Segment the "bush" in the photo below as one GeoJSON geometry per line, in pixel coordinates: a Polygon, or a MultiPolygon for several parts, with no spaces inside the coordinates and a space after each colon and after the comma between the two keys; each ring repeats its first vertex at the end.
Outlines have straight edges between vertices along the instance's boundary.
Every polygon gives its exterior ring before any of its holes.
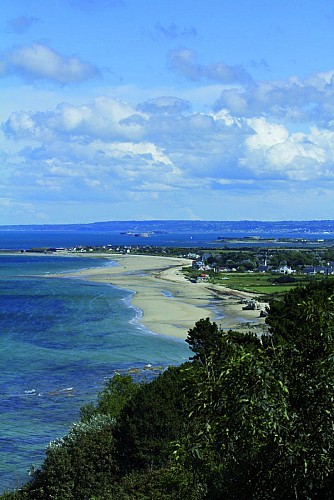
{"type": "Polygon", "coordinates": [[[88,422],[80,422],[73,424],[67,436],[50,443],[46,450],[46,457],[41,469],[33,472],[33,481],[23,489],[24,498],[39,500],[53,499],[82,500],[89,498],[94,494],[101,492],[114,481],[117,473],[117,465],[114,459],[114,440],[112,434],[114,426],[114,420],[111,416],[96,415],[88,422]]]}
{"type": "Polygon", "coordinates": [[[274,283],[280,284],[289,283],[293,283],[297,282],[297,279],[291,275],[285,274],[271,280],[274,283]]]}

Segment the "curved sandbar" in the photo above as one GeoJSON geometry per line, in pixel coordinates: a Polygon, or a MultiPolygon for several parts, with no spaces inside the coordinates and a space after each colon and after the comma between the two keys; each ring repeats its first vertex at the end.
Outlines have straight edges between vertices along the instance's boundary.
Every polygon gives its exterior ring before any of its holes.
{"type": "MultiPolygon", "coordinates": [[[[265,321],[259,317],[259,311],[243,311],[239,302],[241,297],[249,297],[253,295],[231,290],[226,287],[211,285],[207,283],[192,283],[185,279],[181,271],[182,267],[191,265],[191,259],[155,256],[113,254],[107,257],[117,262],[118,266],[112,267],[93,268],[69,275],[82,278],[97,282],[108,283],[135,292],[131,302],[142,311],[143,315],[140,322],[152,331],[161,334],[186,338],[188,330],[194,326],[195,322],[202,318],[209,317],[213,320],[218,317],[217,322],[224,328],[234,328],[243,329],[248,324],[242,322],[255,320],[260,324],[265,321]],[[224,318],[219,317],[224,314],[224,318]]],[[[105,257],[105,254],[95,255],[95,257],[105,257]]]]}

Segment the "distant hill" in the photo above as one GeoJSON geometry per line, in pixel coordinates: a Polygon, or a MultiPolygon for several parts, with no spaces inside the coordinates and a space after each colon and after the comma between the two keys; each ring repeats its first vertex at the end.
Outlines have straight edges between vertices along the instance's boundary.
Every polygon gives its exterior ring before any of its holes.
{"type": "Polygon", "coordinates": [[[247,220],[237,221],[217,221],[187,220],[157,220],[137,221],[133,220],[131,221],[109,221],[79,224],[9,225],[4,225],[0,226],[0,230],[5,231],[78,231],[109,232],[120,231],[143,232],[147,231],[175,233],[185,233],[190,232],[194,233],[207,232],[232,232],[258,235],[262,233],[311,233],[330,233],[334,233],[334,220],[288,221],[251,221],[247,220]]]}

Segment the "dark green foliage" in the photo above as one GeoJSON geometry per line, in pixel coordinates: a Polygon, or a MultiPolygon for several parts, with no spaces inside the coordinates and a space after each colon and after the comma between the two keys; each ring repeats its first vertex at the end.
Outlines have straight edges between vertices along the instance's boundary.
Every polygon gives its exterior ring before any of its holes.
{"type": "Polygon", "coordinates": [[[114,424],[112,418],[97,414],[87,423],[75,423],[66,437],[49,444],[42,468],[34,473],[33,481],[24,488],[23,498],[38,500],[55,499],[78,500],[90,498],[93,492],[103,492],[107,485],[114,480],[117,470],[117,466],[114,459],[114,441],[112,433],[114,424]]]}
{"type": "Polygon", "coordinates": [[[201,486],[196,483],[195,479],[191,473],[183,470],[181,474],[174,469],[168,468],[160,468],[158,469],[150,469],[139,472],[133,472],[122,479],[118,484],[113,487],[112,492],[113,496],[111,498],[119,500],[146,500],[150,499],[155,500],[202,500],[206,496],[201,486]]]}
{"type": "Polygon", "coordinates": [[[288,391],[287,401],[289,406],[290,421],[282,437],[286,453],[282,456],[280,473],[285,479],[285,485],[292,487],[301,495],[313,497],[321,490],[323,496],[333,493],[329,485],[332,477],[334,464],[333,441],[334,387],[334,365],[333,361],[334,345],[334,302],[333,304],[334,288],[332,282],[325,281],[295,290],[286,296],[280,304],[273,302],[268,320],[271,336],[271,346],[268,350],[274,362],[285,378],[288,391]]]}
{"type": "Polygon", "coordinates": [[[96,407],[97,413],[107,414],[117,419],[121,413],[124,407],[136,393],[140,389],[140,385],[135,383],[130,375],[123,375],[117,374],[107,382],[103,391],[98,394],[98,399],[96,407]]]}
{"type": "Polygon", "coordinates": [[[273,267],[279,267],[282,263],[286,263],[289,266],[295,269],[300,266],[301,267],[307,265],[319,265],[319,259],[318,255],[314,252],[310,251],[306,251],[296,250],[288,249],[290,250],[276,250],[271,256],[269,262],[273,267]]]}
{"type": "Polygon", "coordinates": [[[274,283],[280,284],[285,283],[293,283],[297,282],[297,279],[291,275],[285,274],[271,280],[274,283]]]}
{"type": "Polygon", "coordinates": [[[124,408],[115,431],[115,436],[117,443],[119,462],[123,471],[127,472],[134,470],[162,466],[166,464],[171,450],[170,443],[180,436],[184,427],[185,408],[190,396],[184,389],[185,384],[184,375],[180,368],[170,368],[149,384],[142,385],[135,395],[124,408]]]}
{"type": "Polygon", "coordinates": [[[224,333],[222,339],[224,343],[230,344],[232,343],[241,346],[247,346],[250,350],[254,350],[256,351],[261,348],[261,342],[255,333],[250,332],[246,333],[241,332],[237,331],[229,330],[226,335],[224,333]]]}
{"type": "Polygon", "coordinates": [[[102,392],[98,393],[97,404],[89,403],[83,406],[80,411],[81,421],[89,421],[92,416],[99,414],[108,415],[115,418],[118,418],[123,408],[140,387],[140,385],[135,383],[130,375],[125,375],[115,374],[106,384],[102,392]]]}
{"type": "Polygon", "coordinates": [[[208,264],[213,265],[218,267],[222,267],[239,268],[241,265],[245,267],[245,269],[253,269],[257,267],[258,263],[258,248],[254,251],[226,250],[222,252],[215,252],[212,256],[207,258],[206,261],[208,264]]]}
{"type": "Polygon", "coordinates": [[[286,389],[275,369],[268,367],[267,355],[261,348],[260,342],[252,336],[248,336],[247,341],[234,332],[229,332],[222,337],[221,354],[219,360],[215,357],[208,357],[206,364],[197,373],[197,393],[193,400],[193,408],[191,414],[191,426],[189,434],[180,441],[177,451],[180,467],[192,470],[197,478],[207,489],[207,498],[252,498],[256,491],[259,480],[263,475],[272,451],[272,443],[280,425],[284,425],[286,417],[285,393],[286,389]]]}
{"type": "Polygon", "coordinates": [[[298,347],[302,348],[306,337],[305,333],[312,330],[315,337],[317,336],[324,320],[331,319],[333,309],[331,304],[334,291],[334,283],[331,281],[324,280],[309,285],[306,287],[300,287],[293,290],[284,296],[282,300],[273,300],[270,304],[270,313],[266,320],[274,340],[275,346],[283,343],[286,347],[287,344],[294,345],[297,341],[298,347]],[[311,313],[312,306],[314,310],[311,313]]]}
{"type": "Polygon", "coordinates": [[[186,340],[190,348],[196,355],[191,359],[200,361],[201,363],[205,363],[208,357],[212,355],[219,355],[221,348],[221,343],[222,333],[219,329],[216,323],[211,323],[209,318],[199,320],[196,324],[194,328],[189,330],[186,340]]]}

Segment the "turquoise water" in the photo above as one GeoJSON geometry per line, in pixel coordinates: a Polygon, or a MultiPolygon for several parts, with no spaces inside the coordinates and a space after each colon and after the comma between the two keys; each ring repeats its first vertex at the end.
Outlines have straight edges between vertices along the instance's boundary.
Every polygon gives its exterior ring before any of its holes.
{"type": "Polygon", "coordinates": [[[102,389],[105,381],[116,371],[124,371],[133,367],[143,368],[146,364],[159,365],[179,364],[189,358],[189,351],[186,342],[154,334],[139,325],[140,312],[131,306],[131,292],[118,289],[110,285],[98,284],[67,278],[46,278],[46,273],[62,273],[90,267],[113,265],[110,261],[99,259],[19,255],[0,255],[0,466],[0,491],[18,486],[28,479],[27,470],[32,464],[37,465],[43,460],[45,446],[52,440],[65,434],[72,421],[79,419],[79,409],[84,403],[95,400],[97,392],[102,389]]]}

